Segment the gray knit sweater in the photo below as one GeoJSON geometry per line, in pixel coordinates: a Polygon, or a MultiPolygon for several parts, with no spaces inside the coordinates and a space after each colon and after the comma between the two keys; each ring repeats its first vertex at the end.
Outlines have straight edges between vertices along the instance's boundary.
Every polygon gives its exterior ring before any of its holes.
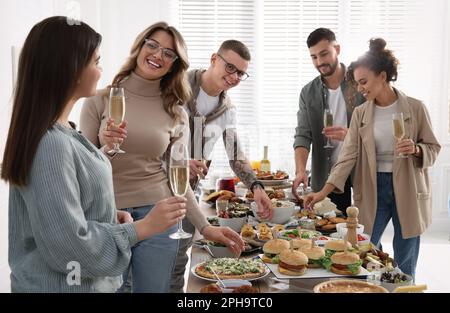
{"type": "Polygon", "coordinates": [[[10,186],[9,205],[9,262],[11,270],[11,291],[16,292],[114,292],[121,284],[121,275],[128,266],[131,254],[130,249],[137,241],[137,234],[133,224],[116,224],[116,211],[113,191],[111,167],[109,162],[97,148],[76,131],[56,124],[43,137],[36,152],[26,187],[10,186]]]}

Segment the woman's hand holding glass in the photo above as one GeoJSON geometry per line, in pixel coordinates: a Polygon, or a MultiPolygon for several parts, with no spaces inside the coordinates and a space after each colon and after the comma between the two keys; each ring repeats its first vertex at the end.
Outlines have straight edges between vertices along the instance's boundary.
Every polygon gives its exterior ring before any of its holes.
{"type": "Polygon", "coordinates": [[[117,126],[114,123],[114,118],[108,118],[106,125],[101,134],[103,140],[106,146],[105,151],[113,150],[116,144],[122,144],[127,137],[127,132],[126,128],[128,122],[124,121],[117,126]]]}
{"type": "Polygon", "coordinates": [[[396,144],[396,149],[401,156],[414,155],[416,152],[416,146],[413,140],[411,139],[400,139],[402,140],[398,140],[396,144]]]}
{"type": "MultiPolygon", "coordinates": [[[[120,87],[111,87],[110,91],[109,104],[109,117],[113,119],[114,125],[118,127],[124,120],[126,108],[125,97],[125,93],[124,88],[120,87]]],[[[126,152],[120,149],[120,143],[116,142],[113,149],[107,151],[108,154],[117,153],[124,153],[126,152]]]]}
{"type": "Polygon", "coordinates": [[[404,139],[406,133],[405,132],[405,127],[403,113],[399,112],[401,113],[396,113],[392,114],[393,130],[393,134],[397,141],[396,147],[397,149],[398,154],[395,158],[406,158],[409,156],[398,149],[399,147],[399,143],[403,142],[402,143],[401,148],[405,150],[406,143],[404,142],[408,140],[409,139],[404,139]]]}
{"type": "Polygon", "coordinates": [[[157,233],[163,232],[175,225],[185,217],[186,213],[186,198],[178,196],[174,196],[157,202],[150,212],[141,220],[135,222],[139,240],[147,238],[157,233]]]}

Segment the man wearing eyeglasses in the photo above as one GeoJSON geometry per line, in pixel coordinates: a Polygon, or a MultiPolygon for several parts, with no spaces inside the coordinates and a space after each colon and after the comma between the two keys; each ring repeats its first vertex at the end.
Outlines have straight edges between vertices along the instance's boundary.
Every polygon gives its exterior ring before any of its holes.
{"type": "MultiPolygon", "coordinates": [[[[319,72],[319,76],[302,88],[297,116],[298,122],[296,129],[294,145],[295,152],[296,176],[292,188],[292,192],[298,199],[297,188],[302,182],[306,188],[308,184],[308,177],[306,166],[311,145],[312,146],[311,186],[313,191],[320,191],[326,182],[331,168],[336,162],[349,125],[354,108],[365,101],[361,94],[357,92],[356,85],[346,77],[346,66],[339,62],[340,45],[336,42],[335,34],[327,28],[318,28],[308,36],[307,43],[313,64],[319,72]],[[333,118],[332,126],[325,127],[324,114],[326,109],[331,110],[333,118]]],[[[329,194],[331,201],[345,214],[346,208],[351,205],[351,185],[349,177],[346,183],[343,194],[329,194]]]]}
{"type": "MultiPolygon", "coordinates": [[[[211,56],[209,69],[195,69],[188,72],[188,78],[192,91],[192,97],[185,107],[190,119],[191,143],[191,159],[190,166],[191,184],[194,189],[198,179],[207,173],[208,167],[200,160],[210,160],[210,155],[217,140],[222,137],[228,156],[230,167],[240,179],[253,193],[258,209],[258,214],[262,219],[271,218],[273,210],[272,203],[265,192],[262,184],[256,180],[255,174],[240,147],[236,130],[236,110],[229,97],[227,91],[245,81],[249,76],[246,72],[251,58],[250,51],[242,42],[235,40],[227,40],[222,43],[218,51],[211,56]]],[[[175,269],[172,278],[171,292],[181,292],[184,280],[183,275],[188,259],[186,251],[190,245],[190,239],[181,240],[175,269]]],[[[194,229],[187,219],[183,219],[183,229],[192,233],[194,229]]]]}

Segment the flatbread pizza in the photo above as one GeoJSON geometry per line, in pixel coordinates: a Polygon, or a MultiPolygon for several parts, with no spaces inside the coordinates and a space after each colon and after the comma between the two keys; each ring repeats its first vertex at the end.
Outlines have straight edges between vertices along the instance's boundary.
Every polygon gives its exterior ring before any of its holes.
{"type": "Polygon", "coordinates": [[[217,258],[198,264],[195,269],[195,273],[200,276],[211,279],[217,279],[213,272],[214,271],[220,279],[251,279],[260,277],[265,274],[265,266],[260,260],[250,259],[224,258],[217,258]]]}

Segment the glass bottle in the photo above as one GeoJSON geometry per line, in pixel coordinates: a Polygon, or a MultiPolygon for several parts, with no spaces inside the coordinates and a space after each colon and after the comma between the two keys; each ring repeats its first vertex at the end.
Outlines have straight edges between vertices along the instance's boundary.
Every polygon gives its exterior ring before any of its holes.
{"type": "Polygon", "coordinates": [[[261,169],[261,173],[262,172],[270,173],[271,171],[271,167],[270,162],[268,158],[268,146],[264,146],[264,157],[261,161],[261,166],[260,164],[261,169]]]}

